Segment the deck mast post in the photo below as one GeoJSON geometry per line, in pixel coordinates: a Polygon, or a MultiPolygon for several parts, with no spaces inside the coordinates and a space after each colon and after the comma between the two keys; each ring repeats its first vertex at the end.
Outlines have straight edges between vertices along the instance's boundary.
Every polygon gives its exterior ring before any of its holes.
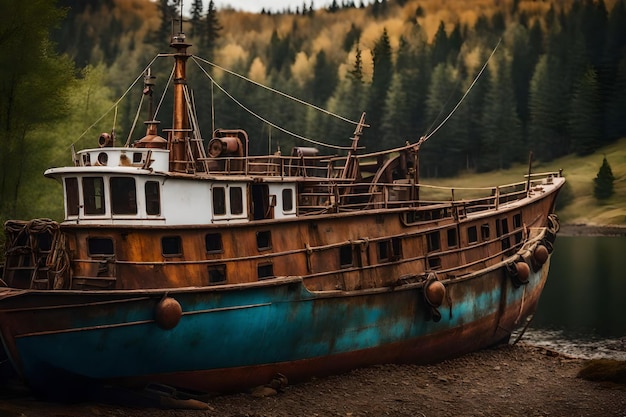
{"type": "Polygon", "coordinates": [[[532,170],[533,152],[531,151],[530,150],[529,154],[528,171],[526,189],[526,195],[529,196],[530,192],[531,176],[532,170]]]}
{"type": "Polygon", "coordinates": [[[170,150],[170,171],[186,172],[189,161],[187,154],[186,149],[190,127],[188,112],[188,107],[186,103],[185,90],[187,88],[186,69],[186,63],[189,57],[186,49],[192,45],[187,43],[185,35],[182,31],[182,19],[178,34],[172,35],[170,46],[176,50],[174,57],[175,61],[174,74],[174,98],[173,121],[172,129],[168,136],[168,147],[170,150]]]}

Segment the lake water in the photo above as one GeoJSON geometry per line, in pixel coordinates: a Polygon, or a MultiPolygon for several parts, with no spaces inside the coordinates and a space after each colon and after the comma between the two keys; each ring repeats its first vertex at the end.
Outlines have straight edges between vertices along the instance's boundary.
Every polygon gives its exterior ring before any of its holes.
{"type": "Polygon", "coordinates": [[[528,329],[521,339],[525,342],[550,348],[563,353],[588,358],[606,357],[626,360],[626,237],[575,237],[559,236],[556,241],[547,284],[541,297],[538,309],[528,329]]]}

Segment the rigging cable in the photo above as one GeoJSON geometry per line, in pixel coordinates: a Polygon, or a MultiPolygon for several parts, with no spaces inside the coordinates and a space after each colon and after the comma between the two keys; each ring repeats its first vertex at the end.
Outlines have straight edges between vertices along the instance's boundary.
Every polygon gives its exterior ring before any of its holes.
{"type": "Polygon", "coordinates": [[[133,123],[131,128],[129,131],[128,137],[124,147],[129,147],[130,145],[130,141],[135,128],[142,108],[142,104],[144,100],[145,94],[142,94],[141,97],[133,123]]]}
{"type": "Polygon", "coordinates": [[[492,51],[489,57],[473,81],[459,101],[456,105],[444,120],[430,133],[421,137],[418,142],[418,146],[422,144],[432,136],[451,118],[454,113],[459,107],[469,93],[480,77],[486,68],[489,62],[495,53],[499,46],[503,38],[500,39],[492,51]]]}
{"type": "MultiPolygon", "coordinates": [[[[196,56],[192,55],[192,59],[217,88],[225,94],[239,106],[252,115],[270,126],[275,128],[289,135],[310,143],[316,145],[334,149],[345,150],[351,150],[353,147],[339,146],[325,143],[308,138],[289,131],[271,122],[249,109],[218,84],[204,68],[200,65],[196,59],[196,56]]],[[[199,59],[204,62],[209,62],[202,59],[199,59]]],[[[286,96],[288,96],[283,93],[279,93],[286,96]]]]}
{"type": "Polygon", "coordinates": [[[277,94],[281,95],[289,99],[297,102],[306,106],[311,107],[319,111],[328,115],[339,119],[346,122],[354,125],[358,125],[360,123],[336,114],[315,105],[302,100],[287,94],[279,90],[264,85],[235,72],[229,70],[207,60],[192,54],[192,58],[197,59],[205,63],[223,71],[231,75],[233,75],[253,84],[277,94]]]}
{"type": "Polygon", "coordinates": [[[69,147],[73,146],[80,140],[107,115],[114,109],[116,109],[119,104],[136,84],[143,76],[145,72],[159,57],[166,56],[172,54],[157,54],[144,69],[140,73],[139,75],[131,84],[118,100],[99,118],[80,135],[69,147]]]}

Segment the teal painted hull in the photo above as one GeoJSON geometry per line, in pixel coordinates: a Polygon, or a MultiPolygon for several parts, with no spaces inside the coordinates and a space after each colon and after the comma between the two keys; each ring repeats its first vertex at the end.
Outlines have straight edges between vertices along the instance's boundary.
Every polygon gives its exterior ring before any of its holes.
{"type": "Polygon", "coordinates": [[[179,301],[183,316],[174,328],[165,331],[155,321],[155,308],[164,295],[164,291],[96,292],[92,293],[23,291],[4,296],[0,312],[4,342],[17,369],[33,387],[45,390],[52,384],[76,381],[111,381],[133,386],[158,383],[202,391],[233,391],[268,382],[277,371],[294,380],[343,371],[354,367],[389,362],[428,363],[488,346],[507,338],[516,325],[534,311],[546,278],[549,262],[532,274],[527,285],[516,287],[501,265],[467,277],[444,281],[448,298],[439,309],[441,320],[433,320],[432,309],[425,301],[421,282],[390,289],[347,292],[312,293],[306,290],[300,279],[283,279],[270,284],[259,283],[237,288],[196,288],[169,291],[167,296],[179,301]]]}

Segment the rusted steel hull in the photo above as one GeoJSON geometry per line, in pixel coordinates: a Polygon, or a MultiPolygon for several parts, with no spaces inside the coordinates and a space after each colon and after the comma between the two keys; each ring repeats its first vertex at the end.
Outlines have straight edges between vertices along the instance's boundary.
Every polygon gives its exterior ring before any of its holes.
{"type": "Polygon", "coordinates": [[[530,254],[539,243],[538,238],[512,257],[499,264],[463,277],[443,280],[447,297],[437,310],[425,301],[423,281],[382,289],[312,292],[306,289],[301,278],[286,278],[244,285],[160,290],[110,291],[55,291],[7,290],[0,294],[0,328],[4,344],[16,369],[33,388],[45,392],[68,385],[84,386],[86,381],[111,382],[136,387],[156,383],[205,392],[239,390],[268,382],[277,372],[294,381],[379,363],[429,363],[489,346],[508,338],[512,330],[534,312],[547,277],[549,261],[531,269],[527,284],[518,285],[507,270],[507,264],[530,254]],[[180,319],[169,330],[154,311],[165,296],[178,302],[181,307],[180,319]]]}

